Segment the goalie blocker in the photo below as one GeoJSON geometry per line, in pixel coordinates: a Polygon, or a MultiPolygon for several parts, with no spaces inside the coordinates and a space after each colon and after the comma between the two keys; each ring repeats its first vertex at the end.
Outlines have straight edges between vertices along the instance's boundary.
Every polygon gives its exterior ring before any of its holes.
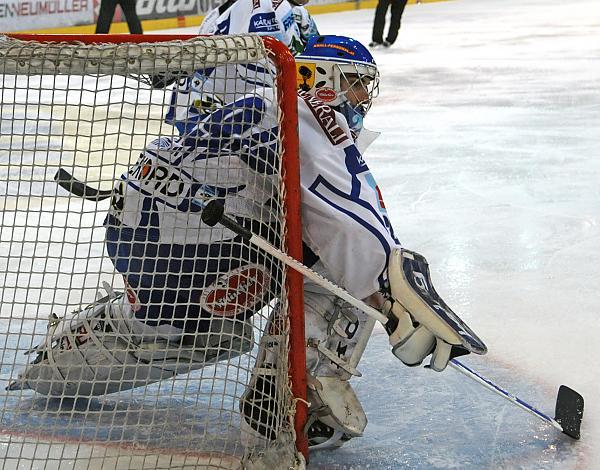
{"type": "Polygon", "coordinates": [[[443,371],[451,358],[471,353],[484,354],[488,351],[483,342],[447,305],[436,292],[431,280],[427,261],[422,255],[402,248],[397,248],[391,253],[388,271],[389,289],[383,294],[386,298],[381,311],[390,318],[384,326],[390,337],[390,342],[394,355],[408,366],[418,366],[430,353],[432,356],[429,366],[436,371],[443,371]]]}

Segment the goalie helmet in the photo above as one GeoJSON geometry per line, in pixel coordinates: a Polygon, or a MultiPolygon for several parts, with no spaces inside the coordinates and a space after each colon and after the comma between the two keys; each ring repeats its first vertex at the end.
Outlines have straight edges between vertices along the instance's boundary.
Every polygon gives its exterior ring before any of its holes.
{"type": "Polygon", "coordinates": [[[371,106],[373,99],[377,96],[379,88],[379,73],[373,57],[366,47],[359,42],[349,37],[329,35],[325,36],[314,36],[310,38],[304,51],[296,57],[297,77],[297,87],[333,107],[345,116],[351,129],[358,134],[362,126],[362,121],[371,106]]]}

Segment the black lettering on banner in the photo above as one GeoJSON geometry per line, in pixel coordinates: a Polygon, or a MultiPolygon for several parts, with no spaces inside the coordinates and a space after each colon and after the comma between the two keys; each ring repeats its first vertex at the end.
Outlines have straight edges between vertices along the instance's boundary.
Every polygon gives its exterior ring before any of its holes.
{"type": "MultiPolygon", "coordinates": [[[[194,13],[200,13],[199,8],[201,8],[206,4],[210,4],[215,2],[203,2],[200,6],[196,0],[139,0],[136,5],[136,10],[141,19],[154,19],[188,15],[194,13]]],[[[209,8],[203,12],[206,12],[212,8],[209,8]]]]}

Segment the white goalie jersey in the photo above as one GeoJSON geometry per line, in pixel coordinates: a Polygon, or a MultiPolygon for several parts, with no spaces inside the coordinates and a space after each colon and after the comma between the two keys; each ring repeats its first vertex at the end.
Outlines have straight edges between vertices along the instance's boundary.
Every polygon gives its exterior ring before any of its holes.
{"type": "MultiPolygon", "coordinates": [[[[162,244],[187,245],[216,243],[220,237],[233,238],[234,234],[225,229],[216,232],[203,225],[200,216],[204,200],[217,196],[224,201],[226,212],[232,216],[265,220],[272,174],[276,165],[277,120],[272,88],[266,88],[260,93],[249,95],[203,115],[178,138],[161,138],[149,145],[136,166],[123,176],[118,191],[120,196],[109,215],[135,231],[135,240],[147,240],[162,244]]],[[[381,289],[391,249],[399,244],[394,235],[377,185],[350,135],[350,131],[343,116],[309,94],[299,92],[299,121],[303,232],[303,240],[325,266],[331,279],[360,299],[381,289]]]]}

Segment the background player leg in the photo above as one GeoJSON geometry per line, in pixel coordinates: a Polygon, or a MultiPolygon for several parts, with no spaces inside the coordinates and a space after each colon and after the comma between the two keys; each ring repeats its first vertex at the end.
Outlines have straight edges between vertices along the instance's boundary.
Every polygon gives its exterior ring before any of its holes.
{"type": "Polygon", "coordinates": [[[406,5],[407,0],[392,0],[391,5],[391,16],[390,23],[387,36],[383,46],[385,46],[387,42],[387,46],[394,44],[398,36],[401,23],[402,15],[406,5]]]}

